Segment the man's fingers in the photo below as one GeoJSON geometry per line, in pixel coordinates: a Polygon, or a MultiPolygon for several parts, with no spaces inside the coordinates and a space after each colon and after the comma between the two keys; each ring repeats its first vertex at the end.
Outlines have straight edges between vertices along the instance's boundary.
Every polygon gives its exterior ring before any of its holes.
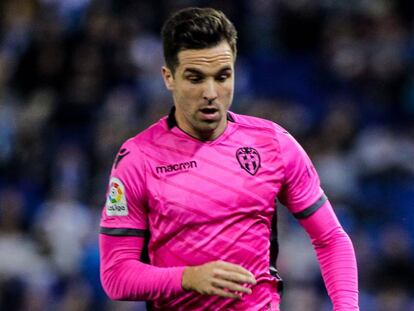
{"type": "Polygon", "coordinates": [[[218,297],[228,298],[239,299],[241,298],[240,295],[238,295],[232,292],[230,292],[220,288],[214,288],[211,293],[211,295],[220,296],[218,297]]]}
{"type": "Polygon", "coordinates": [[[256,284],[256,281],[253,275],[249,271],[238,265],[221,261],[213,261],[200,266],[190,267],[185,267],[182,280],[182,289],[195,291],[201,294],[214,295],[222,297],[231,298],[235,299],[240,298],[240,293],[251,294],[251,289],[242,285],[251,284],[256,284]]]}
{"type": "Polygon", "coordinates": [[[216,261],[217,265],[224,270],[236,272],[250,277],[254,279],[254,276],[251,272],[239,265],[228,262],[220,261],[216,261]]]}
{"type": "Polygon", "coordinates": [[[244,274],[244,275],[237,272],[232,272],[220,269],[215,269],[214,272],[214,277],[225,280],[239,283],[243,283],[256,284],[254,277],[249,276],[244,274]]]}
{"type": "Polygon", "coordinates": [[[251,289],[243,286],[237,283],[232,282],[225,280],[219,279],[217,279],[213,281],[212,285],[217,288],[226,289],[236,292],[240,292],[248,294],[251,294],[251,289]]]}

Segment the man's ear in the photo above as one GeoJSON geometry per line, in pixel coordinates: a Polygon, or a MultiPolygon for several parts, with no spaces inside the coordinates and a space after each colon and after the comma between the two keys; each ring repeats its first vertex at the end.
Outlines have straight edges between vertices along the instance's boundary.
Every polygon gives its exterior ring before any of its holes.
{"type": "Polygon", "coordinates": [[[174,77],[171,71],[168,67],[164,66],[163,65],[162,70],[161,68],[162,74],[166,88],[171,91],[174,89],[174,77]]]}

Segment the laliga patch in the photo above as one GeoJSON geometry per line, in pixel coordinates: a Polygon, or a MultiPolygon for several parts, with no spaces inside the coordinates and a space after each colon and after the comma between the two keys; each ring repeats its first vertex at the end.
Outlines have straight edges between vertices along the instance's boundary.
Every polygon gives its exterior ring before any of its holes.
{"type": "Polygon", "coordinates": [[[112,177],[110,181],[109,190],[108,196],[106,202],[106,212],[108,216],[128,216],[128,210],[125,193],[125,189],[123,184],[118,178],[112,177]]]}

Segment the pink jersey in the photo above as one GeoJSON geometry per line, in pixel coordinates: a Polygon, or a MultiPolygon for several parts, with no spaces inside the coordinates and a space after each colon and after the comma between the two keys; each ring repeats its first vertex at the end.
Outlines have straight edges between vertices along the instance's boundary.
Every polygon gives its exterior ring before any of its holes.
{"type": "Polygon", "coordinates": [[[269,272],[269,254],[272,217],[275,211],[275,201],[277,197],[298,218],[304,218],[316,211],[326,201],[316,172],[304,150],[284,129],[274,123],[261,119],[229,113],[228,124],[224,133],[214,141],[201,141],[191,137],[177,127],[172,114],[126,142],[121,148],[112,170],[106,206],[102,214],[101,233],[127,235],[150,236],[148,251],[151,265],[159,267],[177,267],[198,265],[211,261],[222,260],[241,265],[255,275],[257,284],[251,288],[253,293],[238,301],[212,296],[205,296],[192,292],[181,292],[154,300],[154,309],[173,310],[265,310],[275,298],[277,281],[269,272]]]}

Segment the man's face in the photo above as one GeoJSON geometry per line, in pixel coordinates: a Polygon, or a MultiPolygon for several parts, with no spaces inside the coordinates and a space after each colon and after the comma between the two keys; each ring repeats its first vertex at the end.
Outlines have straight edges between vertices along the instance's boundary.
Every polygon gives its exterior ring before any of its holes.
{"type": "Polygon", "coordinates": [[[176,111],[175,116],[179,127],[187,133],[192,136],[202,140],[211,140],[216,138],[225,130],[227,123],[227,112],[232,102],[234,87],[234,56],[230,47],[226,41],[222,41],[221,43],[211,48],[195,50],[183,50],[178,53],[178,62],[174,76],[167,67],[163,67],[162,71],[165,83],[168,89],[172,91],[176,111]]]}

